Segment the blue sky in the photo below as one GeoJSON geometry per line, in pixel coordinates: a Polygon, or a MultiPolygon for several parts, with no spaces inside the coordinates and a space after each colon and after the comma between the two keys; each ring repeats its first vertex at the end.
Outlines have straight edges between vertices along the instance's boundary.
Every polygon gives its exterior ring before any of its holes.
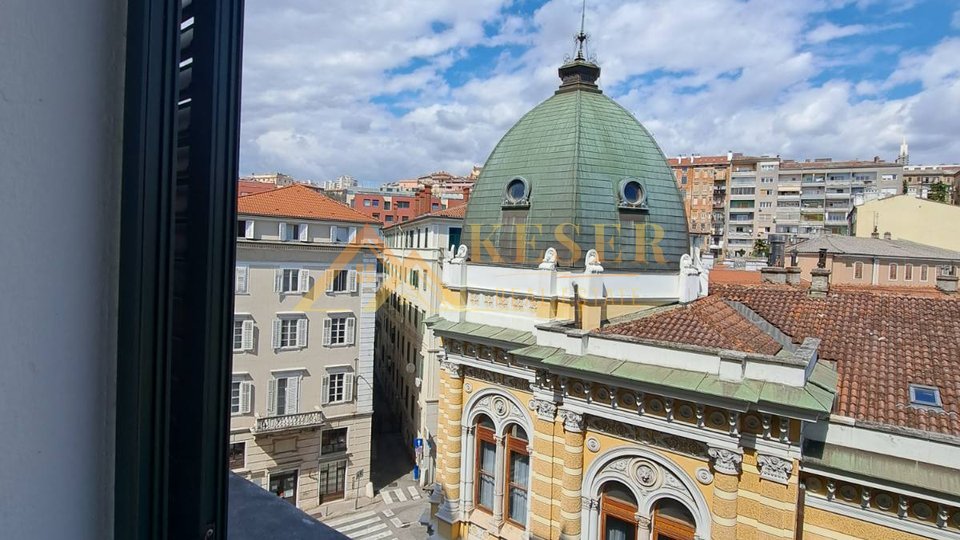
{"type": "MultiPolygon", "coordinates": [[[[666,154],[770,153],[798,159],[828,156],[840,159],[895,158],[902,136],[908,138],[913,163],[960,163],[960,2],[944,0],[636,0],[588,0],[586,19],[590,53],[602,67],[600,86],[651,130],[666,154]]],[[[350,173],[368,186],[442,169],[461,174],[482,163],[504,132],[525,112],[551,95],[557,84],[556,69],[573,50],[580,12],[580,0],[350,1],[247,0],[241,141],[241,173],[279,171],[317,181],[350,173]]]]}

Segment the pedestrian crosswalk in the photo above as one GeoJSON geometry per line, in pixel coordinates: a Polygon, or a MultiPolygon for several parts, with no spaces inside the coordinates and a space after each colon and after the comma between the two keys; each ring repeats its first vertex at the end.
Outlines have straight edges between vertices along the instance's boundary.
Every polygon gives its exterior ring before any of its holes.
{"type": "Polygon", "coordinates": [[[388,505],[396,503],[418,500],[422,498],[420,491],[414,486],[406,486],[406,488],[398,488],[389,490],[385,489],[381,490],[380,495],[384,503],[388,505]]]}
{"type": "Polygon", "coordinates": [[[352,540],[396,540],[395,534],[386,521],[384,516],[376,511],[369,511],[348,515],[323,522],[352,540]]]}

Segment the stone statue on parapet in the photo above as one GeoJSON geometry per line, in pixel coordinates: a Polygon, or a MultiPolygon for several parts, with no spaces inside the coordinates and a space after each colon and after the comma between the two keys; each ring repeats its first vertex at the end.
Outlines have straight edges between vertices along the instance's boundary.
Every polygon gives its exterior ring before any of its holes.
{"type": "Polygon", "coordinates": [[[552,246],[545,251],[543,259],[538,268],[542,270],[555,270],[557,263],[557,252],[552,246]]]}
{"type": "Polygon", "coordinates": [[[451,263],[456,264],[462,264],[467,260],[468,249],[466,245],[460,245],[457,250],[456,254],[450,261],[451,263]]]}
{"type": "Polygon", "coordinates": [[[598,274],[603,272],[604,270],[600,262],[598,252],[594,249],[592,249],[587,252],[585,259],[585,265],[584,274],[598,274]]]}

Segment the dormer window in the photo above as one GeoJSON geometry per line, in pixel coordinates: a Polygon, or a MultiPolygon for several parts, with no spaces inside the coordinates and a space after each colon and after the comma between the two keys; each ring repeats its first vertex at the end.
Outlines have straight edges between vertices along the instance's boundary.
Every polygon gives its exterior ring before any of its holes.
{"type": "Polygon", "coordinates": [[[939,387],[914,384],[911,384],[909,388],[910,392],[910,400],[911,404],[916,406],[942,408],[942,402],[939,387]]]}
{"type": "Polygon", "coordinates": [[[646,191],[642,182],[635,178],[625,178],[620,182],[619,191],[619,205],[621,209],[647,210],[646,199],[646,191]]]}
{"type": "Polygon", "coordinates": [[[517,176],[510,180],[505,187],[503,206],[510,207],[529,206],[530,189],[530,185],[528,181],[522,177],[517,176]]]}

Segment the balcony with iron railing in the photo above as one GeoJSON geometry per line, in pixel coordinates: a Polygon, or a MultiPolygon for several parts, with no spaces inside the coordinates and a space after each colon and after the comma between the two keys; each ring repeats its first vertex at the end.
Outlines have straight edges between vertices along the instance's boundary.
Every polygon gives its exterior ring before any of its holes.
{"type": "Polygon", "coordinates": [[[300,429],[316,427],[324,425],[325,419],[322,411],[310,411],[306,412],[257,418],[253,427],[251,427],[251,432],[255,434],[260,434],[271,433],[295,429],[300,429]]]}

